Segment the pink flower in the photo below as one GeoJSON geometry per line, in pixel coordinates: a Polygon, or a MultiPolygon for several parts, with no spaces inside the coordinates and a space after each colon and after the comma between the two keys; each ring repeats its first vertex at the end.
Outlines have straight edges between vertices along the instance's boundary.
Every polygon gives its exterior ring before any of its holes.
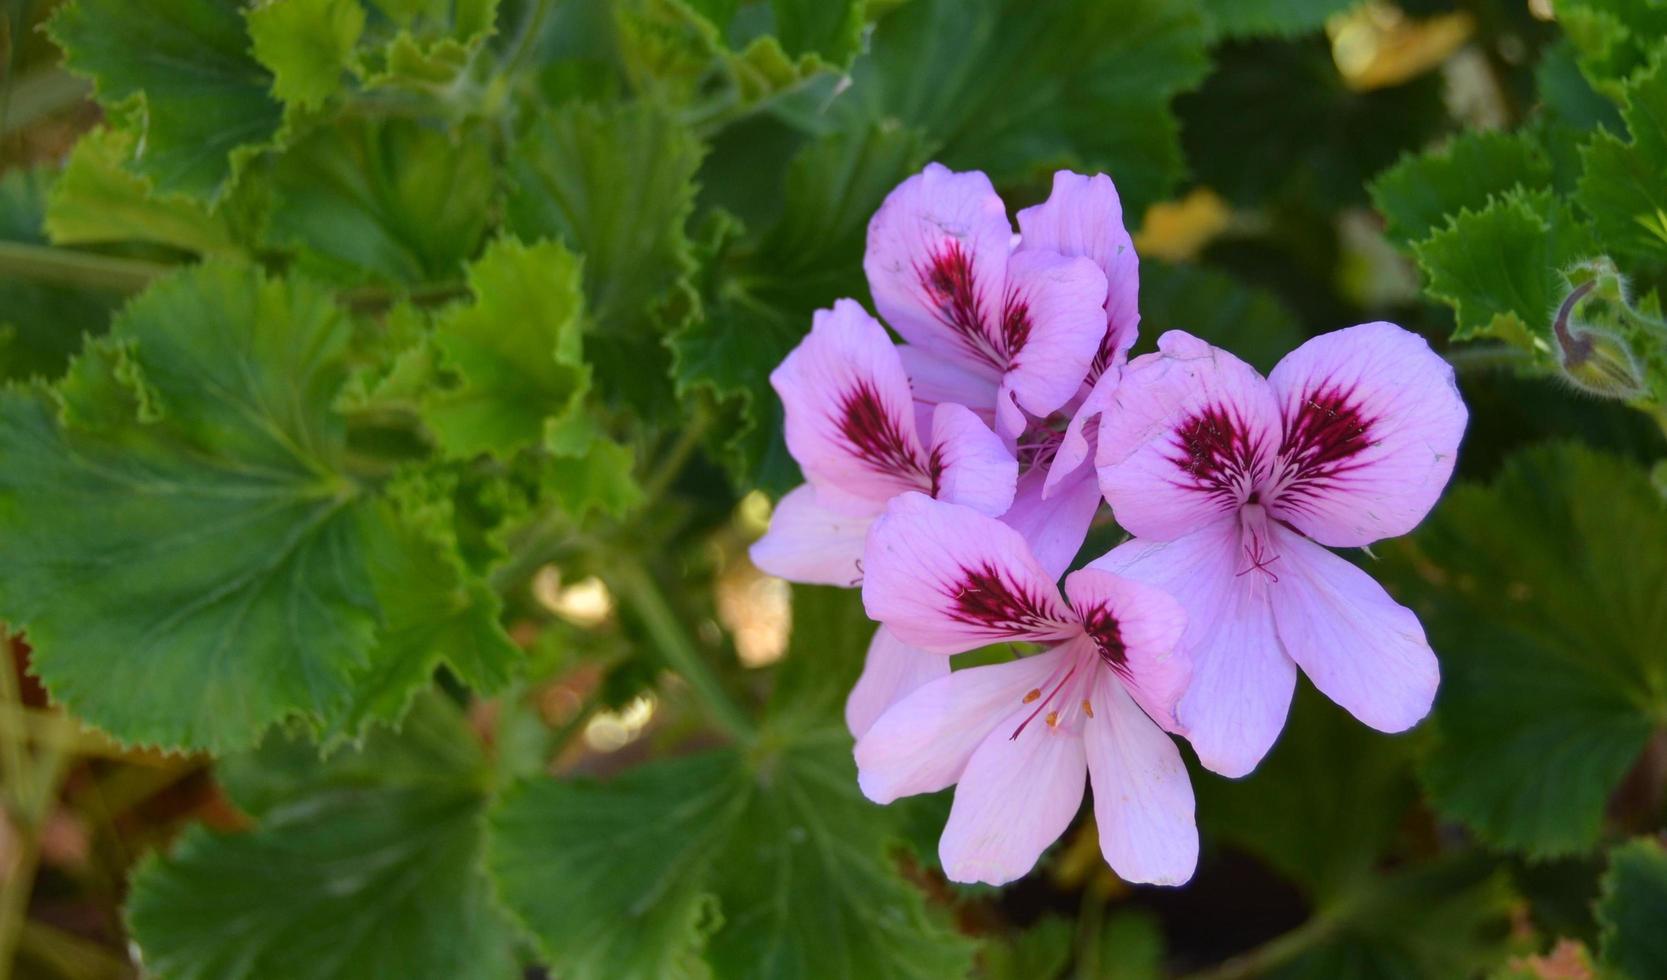
{"type": "Polygon", "coordinates": [[[1205,766],[1231,777],[1246,774],[1264,757],[1284,724],[1299,665],[1321,691],[1374,729],[1399,733],[1428,713],[1439,681],[1439,668],[1417,619],[1360,569],[1321,547],[1358,547],[1412,530],[1432,507],[1450,477],[1467,416],[1450,368],[1419,336],[1378,321],[1313,338],[1283,359],[1267,380],[1229,353],[1176,330],[1159,338],[1159,351],[1130,362],[1101,421],[1096,463],[1101,487],[1121,526],[1136,536],[1090,566],[1145,582],[1179,599],[1189,619],[1182,645],[1194,665],[1192,685],[1178,705],[1177,718],[1205,766]]]}
{"type": "MultiPolygon", "coordinates": [[[[1010,509],[1018,465],[1003,442],[967,408],[953,404],[938,405],[919,419],[899,355],[883,328],[854,301],[841,299],[831,311],[818,311],[810,334],[773,372],[770,380],[784,403],[786,443],[809,481],[785,495],[775,509],[768,532],[750,549],[753,562],[762,570],[795,582],[853,587],[862,580],[862,552],[868,527],[892,497],[909,489],[922,491],[995,515],[1010,509]]],[[[947,662],[900,644],[881,627],[872,640],[865,670],[847,702],[846,717],[853,733],[861,733],[898,695],[948,671],[947,662]]]]}
{"type": "Polygon", "coordinates": [[[853,300],[839,300],[831,310],[817,311],[810,335],[772,372],[771,383],[784,403],[786,444],[808,480],[784,496],[776,507],[768,533],[751,547],[751,558],[760,569],[795,582],[855,587],[862,579],[861,558],[869,524],[895,495],[915,489],[995,516],[1006,511],[1012,502],[1018,465],[1003,443],[969,410],[954,404],[938,405],[926,419],[918,419],[899,354],[882,327],[853,300]]]}
{"type": "Polygon", "coordinates": [[[1049,651],[1002,664],[968,668],[931,680],[890,707],[858,740],[855,753],[862,790],[876,802],[958,786],[939,850],[945,872],[954,881],[1002,884],[1025,874],[1074,818],[1083,798],[1085,775],[1092,783],[1102,850],[1111,867],[1128,880],[1176,885],[1190,878],[1198,855],[1192,790],[1178,750],[1163,728],[1175,728],[1173,708],[1189,680],[1189,662],[1176,648],[1185,627],[1185,614],[1171,598],[1138,582],[1089,568],[1066,577],[1067,602],[1016,531],[971,509],[908,493],[894,500],[870,530],[863,595],[868,612],[905,643],[942,657],[1007,639],[1049,644],[1049,651]]]}

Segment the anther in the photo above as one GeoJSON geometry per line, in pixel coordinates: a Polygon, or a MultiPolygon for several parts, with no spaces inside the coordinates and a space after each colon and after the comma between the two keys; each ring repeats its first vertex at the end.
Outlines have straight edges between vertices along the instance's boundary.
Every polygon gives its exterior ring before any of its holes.
{"type": "Polygon", "coordinates": [[[1041,693],[1040,689],[1032,689],[1022,698],[1022,703],[1027,704],[1031,703],[1037,700],[1041,697],[1041,693]]]}
{"type": "Polygon", "coordinates": [[[1046,717],[1046,722],[1049,727],[1057,728],[1059,723],[1059,715],[1057,711],[1050,711],[1046,717]]]}
{"type": "Polygon", "coordinates": [[[1081,706],[1085,714],[1089,718],[1093,718],[1094,714],[1090,703],[1088,699],[1082,699],[1081,706]]]}

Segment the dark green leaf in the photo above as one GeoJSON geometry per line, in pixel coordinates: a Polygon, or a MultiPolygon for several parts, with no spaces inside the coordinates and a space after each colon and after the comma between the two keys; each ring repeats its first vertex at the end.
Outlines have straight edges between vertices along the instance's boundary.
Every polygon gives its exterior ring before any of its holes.
{"type": "Polygon", "coordinates": [[[1443,679],[1435,710],[1437,743],[1423,764],[1423,779],[1437,807],[1494,843],[1540,855],[1573,853],[1597,842],[1608,797],[1667,710],[1667,550],[1640,547],[1640,542],[1667,540],[1667,504],[1636,465],[1569,445],[1520,453],[1491,487],[1463,486],[1452,493],[1408,547],[1404,542],[1393,550],[1395,579],[1418,612],[1442,661],[1443,679]]]}
{"type": "Polygon", "coordinates": [[[1290,35],[1319,30],[1330,16],[1346,11],[1355,5],[1355,0],[1204,0],[1204,6],[1217,32],[1225,37],[1238,37],[1258,35],[1290,35]]]}
{"type": "Polygon", "coordinates": [[[1667,64],[1660,62],[1626,86],[1623,114],[1631,141],[1624,142],[1606,130],[1597,131],[1582,149],[1583,172],[1575,200],[1592,217],[1596,231],[1606,251],[1619,257],[1655,263],[1667,260],[1667,64]]]}
{"type": "Polygon", "coordinates": [[[1610,868],[1603,880],[1603,894],[1598,906],[1598,915],[1603,928],[1601,954],[1604,964],[1636,980],[1667,975],[1667,854],[1657,840],[1642,838],[1615,848],[1611,853],[1610,868]]]}
{"type": "Polygon", "coordinates": [[[471,130],[444,132],[406,120],[354,117],[317,130],[282,155],[271,168],[274,202],[267,230],[268,244],[297,251],[301,269],[341,284],[446,282],[460,278],[463,262],[475,255],[489,219],[494,176],[488,144],[471,130]]]}
{"type": "Polygon", "coordinates": [[[254,755],[231,762],[231,787],[259,814],[260,826],[248,834],[222,836],[193,827],[168,857],[145,862],[135,877],[127,915],[148,971],[173,980],[253,980],[264,978],[351,980],[372,977],[499,980],[513,974],[512,933],[493,903],[480,863],[479,817],[485,798],[484,763],[456,708],[430,697],[415,708],[407,733],[378,732],[361,748],[320,763],[307,744],[274,737],[254,755]]]}
{"type": "Polygon", "coordinates": [[[1236,354],[1265,373],[1304,339],[1297,317],[1275,294],[1249,285],[1230,274],[1208,267],[1167,264],[1148,259],[1141,261],[1140,305],[1142,313],[1140,351],[1153,349],[1157,338],[1170,329],[1184,330],[1236,354]]]}
{"type": "Polygon", "coordinates": [[[1528,135],[1478,131],[1461,134],[1440,150],[1415,156],[1409,155],[1375,179],[1370,187],[1373,203],[1387,220],[1387,234],[1401,246],[1420,240],[1446,225],[1446,217],[1465,209],[1478,210],[1487,206],[1493,196],[1517,188],[1533,191],[1545,188],[1552,178],[1551,162],[1528,135]]]}
{"type": "Polygon", "coordinates": [[[50,23],[52,37],[65,51],[68,66],[94,80],[99,102],[112,111],[136,99],[136,126],[142,137],[130,166],[153,181],[159,193],[184,192],[213,201],[221,197],[244,162],[275,139],[282,121],[282,106],[271,97],[272,78],[253,56],[239,5],[223,0],[77,0],[64,6],[50,23]]]}

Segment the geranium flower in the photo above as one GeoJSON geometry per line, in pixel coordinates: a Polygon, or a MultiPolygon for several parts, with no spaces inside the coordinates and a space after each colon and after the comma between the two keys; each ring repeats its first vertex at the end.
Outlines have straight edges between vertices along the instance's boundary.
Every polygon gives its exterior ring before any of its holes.
{"type": "MultiPolygon", "coordinates": [[[[1005,425],[1020,463],[1014,503],[1001,517],[1024,536],[1038,560],[1056,580],[1076,557],[1102,500],[1091,469],[1095,420],[1138,331],[1138,262],[1112,179],[1058,171],[1048,201],[1017,214],[1021,232],[1016,244],[1004,205],[983,173],[955,173],[935,164],[896,187],[871,221],[865,266],[878,310],[909,342],[900,349],[918,404],[964,404],[992,425],[1005,425]]],[[[923,657],[882,630],[872,642],[863,672],[847,701],[846,721],[859,736],[886,707],[915,688],[949,672],[943,657],[923,657]]]]}
{"type": "Polygon", "coordinates": [[[1178,599],[1189,615],[1183,645],[1194,664],[1193,684],[1177,708],[1178,719],[1204,765],[1227,776],[1243,775],[1265,755],[1284,724],[1299,665],[1318,689],[1373,729],[1399,733],[1427,714],[1439,682],[1439,668],[1415,614],[1398,604],[1365,572],[1321,547],[1359,547],[1412,530],[1432,507],[1451,475],[1467,416],[1450,367],[1418,336],[1380,321],[1313,338],[1284,358],[1267,379],[1232,355],[1178,330],[1160,337],[1158,352],[1130,361],[1102,419],[1096,461],[1102,490],[1120,524],[1136,537],[1089,566],[1147,582],[1178,599]]]}
{"type": "Polygon", "coordinates": [[[921,491],[996,516],[1011,507],[1018,465],[1001,440],[969,410],[953,403],[936,406],[927,420],[918,419],[898,351],[880,325],[854,300],[839,300],[832,309],[816,312],[811,332],[771,374],[771,383],[783,402],[785,442],[808,481],[785,495],[775,508],[768,533],[751,547],[752,562],[764,571],[795,582],[853,587],[862,581],[861,559],[868,526],[892,497],[909,490],[921,491]]]}
{"type": "MultiPolygon", "coordinates": [[[[893,496],[908,490],[922,491],[994,515],[1010,509],[1018,465],[1004,443],[968,409],[945,403],[918,415],[898,353],[884,329],[853,300],[841,300],[830,310],[816,313],[810,335],[772,372],[771,382],[784,404],[786,443],[808,481],[784,496],[775,509],[768,532],[750,548],[751,559],[761,570],[796,582],[854,587],[862,580],[862,553],[868,526],[893,496]]],[[[846,714],[853,733],[860,733],[902,692],[948,671],[945,661],[900,644],[881,627],[874,636],[863,675],[849,697],[846,714]]]]}
{"type": "Polygon", "coordinates": [[[953,881],[1002,884],[1025,874],[1074,818],[1083,798],[1085,775],[1093,784],[1095,814],[1103,853],[1114,871],[1130,881],[1178,884],[1190,878],[1198,855],[1192,790],[1177,748],[1163,730],[1175,727],[1173,709],[1190,676],[1186,656],[1176,649],[1185,627],[1185,614],[1171,598],[1138,582],[1089,568],[1066,577],[1067,603],[1017,531],[971,509],[911,493],[896,498],[870,530],[863,595],[866,611],[904,642],[942,657],[1004,640],[1046,643],[1051,649],[1007,663],[963,669],[926,683],[893,705],[858,739],[855,754],[862,790],[876,803],[956,785],[955,799],[939,846],[943,868],[953,881]]]}

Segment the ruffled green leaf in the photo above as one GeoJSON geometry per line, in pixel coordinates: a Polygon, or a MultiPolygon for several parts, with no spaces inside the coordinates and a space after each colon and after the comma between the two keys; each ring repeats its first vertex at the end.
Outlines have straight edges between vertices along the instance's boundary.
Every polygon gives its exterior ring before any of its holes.
{"type": "Polygon", "coordinates": [[[330,409],[345,376],[350,324],[325,291],[304,282],[271,280],[247,266],[217,262],[160,281],[121,312],[109,337],[84,351],[56,391],[20,387],[0,393],[0,450],[11,463],[0,472],[0,531],[17,551],[0,571],[0,604],[6,618],[29,629],[34,668],[56,701],[124,741],[220,751],[249,744],[272,723],[294,716],[316,726],[342,720],[354,699],[358,680],[401,646],[388,640],[404,627],[381,602],[389,573],[377,557],[407,547],[408,528],[395,506],[353,475],[343,420],[330,409]]]}
{"type": "Polygon", "coordinates": [[[1588,228],[1577,220],[1569,207],[1549,192],[1510,192],[1494,198],[1480,210],[1464,209],[1448,219],[1447,225],[1414,247],[1429,294],[1449,304],[1456,314],[1455,340],[1495,337],[1547,355],[1552,349],[1551,320],[1568,287],[1562,273],[1574,263],[1591,256],[1596,248],[1588,228]]]}
{"type": "Polygon", "coordinates": [[[821,729],[754,758],[727,751],[656,763],[602,784],[540,780],[512,789],[492,816],[491,868],[506,904],[536,936],[551,968],[563,975],[602,977],[864,978],[878,976],[931,978],[965,975],[971,949],[928,912],[920,895],[898,875],[888,854],[895,814],[867,803],[857,790],[847,734],[841,729],[821,729]]]}
{"type": "Polygon", "coordinates": [[[1667,551],[1638,545],[1667,539],[1667,504],[1636,465],[1569,445],[1520,453],[1491,487],[1468,485],[1455,489],[1410,545],[1395,548],[1396,579],[1425,625],[1444,672],[1435,710],[1437,742],[1421,773],[1436,807],[1494,844],[1542,855],[1576,853],[1598,842],[1608,797],[1667,712],[1667,551]]]}
{"type": "Polygon", "coordinates": [[[94,79],[98,101],[109,111],[133,106],[135,130],[142,135],[129,166],[152,181],[160,193],[182,192],[217,202],[245,161],[275,140],[283,120],[282,106],[271,95],[273,78],[252,54],[239,5],[218,0],[76,0],[64,6],[49,24],[52,37],[64,50],[70,69],[94,79]]]}
{"type": "Polygon", "coordinates": [[[1373,203],[1386,218],[1388,237],[1403,246],[1423,239],[1445,225],[1447,216],[1465,209],[1478,210],[1486,207],[1494,196],[1519,188],[1530,191],[1545,189],[1552,179],[1551,163],[1542,149],[1526,134],[1477,131],[1460,134],[1444,147],[1433,152],[1403,157],[1397,164],[1374,179],[1370,188],[1373,203]]]}
{"type": "Polygon", "coordinates": [[[1356,5],[1356,0],[1204,0],[1204,6],[1218,35],[1231,38],[1264,35],[1288,36],[1319,30],[1330,16],[1347,11],[1356,5]]]}
{"type": "Polygon", "coordinates": [[[201,254],[231,253],[238,249],[229,207],[212,212],[190,195],[154,191],[147,179],[125,168],[134,155],[136,135],[122,128],[101,128],[82,137],[71,154],[49,197],[45,226],[55,245],[105,244],[119,242],[151,242],[201,254]]]}
{"type": "Polygon", "coordinates": [[[355,49],[365,25],[365,11],[357,0],[268,0],[249,9],[246,15],[255,58],[273,74],[273,94],[285,103],[303,109],[319,107],[341,89],[344,77],[352,65],[355,49]]]}
{"type": "Polygon", "coordinates": [[[485,802],[485,764],[457,709],[435,697],[420,702],[401,734],[379,731],[362,746],[321,762],[307,743],[274,737],[253,754],[229,761],[226,776],[234,797],[260,819],[257,829],[244,834],[219,834],[193,827],[169,855],[143,864],[134,879],[127,916],[147,971],[174,980],[255,980],[272,976],[304,980],[358,980],[369,977],[499,980],[514,973],[513,932],[493,903],[480,863],[480,814],[485,802]]]}
{"type": "Polygon", "coordinates": [[[695,194],[693,179],[703,153],[699,143],[664,110],[647,104],[600,107],[571,103],[543,113],[513,146],[508,163],[512,186],[506,214],[507,227],[527,241],[542,237],[559,240],[584,256],[584,284],[587,307],[596,328],[586,351],[598,374],[599,386],[612,402],[627,404],[649,417],[665,417],[671,411],[665,381],[670,366],[657,311],[669,305],[688,305],[686,280],[694,269],[685,227],[695,194]]]}
{"type": "Polygon", "coordinates": [[[271,175],[274,201],[266,235],[269,245],[296,251],[301,270],[340,284],[445,282],[459,279],[464,262],[476,254],[488,224],[495,176],[488,143],[469,130],[446,132],[407,120],[354,117],[317,130],[284,153],[274,164],[271,175]]]}
{"type": "Polygon", "coordinates": [[[1581,151],[1583,170],[1575,200],[1593,218],[1594,228],[1608,253],[1642,262],[1659,263],[1667,259],[1667,63],[1659,62],[1626,86],[1623,114],[1630,140],[1625,142],[1606,130],[1598,130],[1581,151]]]}
{"type": "Polygon", "coordinates": [[[1657,840],[1641,838],[1615,848],[1611,853],[1609,868],[1603,879],[1603,893],[1596,911],[1602,930],[1601,959],[1605,965],[1635,980],[1667,974],[1667,853],[1657,840]]]}
{"type": "Polygon", "coordinates": [[[488,452],[505,458],[519,450],[543,444],[557,420],[575,410],[589,386],[590,373],[583,357],[580,262],[561,245],[547,242],[528,246],[510,238],[497,241],[468,271],[473,301],[447,309],[435,322],[433,343],[451,383],[431,389],[422,400],[423,418],[446,454],[462,458],[488,452]]]}

